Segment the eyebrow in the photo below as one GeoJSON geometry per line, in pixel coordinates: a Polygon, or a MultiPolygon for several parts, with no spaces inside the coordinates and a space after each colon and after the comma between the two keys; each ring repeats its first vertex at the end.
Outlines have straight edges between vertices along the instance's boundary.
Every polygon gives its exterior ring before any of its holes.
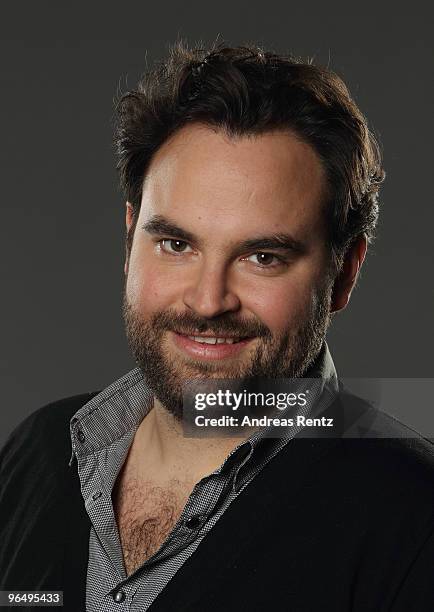
{"type": "MultiPolygon", "coordinates": [[[[291,251],[301,253],[306,252],[306,246],[301,242],[295,239],[291,235],[284,233],[278,233],[270,235],[262,235],[245,240],[235,246],[235,250],[238,255],[247,251],[268,249],[284,251],[291,251]]],[[[141,227],[143,230],[152,235],[163,235],[172,236],[200,247],[202,242],[191,232],[180,227],[169,219],[160,215],[155,215],[141,227]]]]}

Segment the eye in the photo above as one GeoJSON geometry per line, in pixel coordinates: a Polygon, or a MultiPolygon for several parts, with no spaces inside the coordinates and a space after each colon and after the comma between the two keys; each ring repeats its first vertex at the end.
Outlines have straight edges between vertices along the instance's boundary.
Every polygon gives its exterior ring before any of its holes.
{"type": "Polygon", "coordinates": [[[281,258],[271,253],[265,252],[257,252],[245,258],[246,260],[256,264],[263,267],[273,267],[282,263],[284,263],[281,258]]]}
{"type": "Polygon", "coordinates": [[[172,239],[161,239],[159,243],[161,250],[170,254],[179,254],[187,252],[192,252],[192,248],[188,244],[188,243],[182,240],[172,239]]]}

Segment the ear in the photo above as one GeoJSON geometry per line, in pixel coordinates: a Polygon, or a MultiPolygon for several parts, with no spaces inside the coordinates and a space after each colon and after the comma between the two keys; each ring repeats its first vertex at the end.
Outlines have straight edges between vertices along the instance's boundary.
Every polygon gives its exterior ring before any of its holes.
{"type": "Polygon", "coordinates": [[[134,209],[133,205],[129,202],[127,200],[126,205],[126,227],[127,233],[132,225],[134,217],[134,209]]]}
{"type": "MultiPolygon", "coordinates": [[[[125,218],[127,235],[131,228],[134,220],[134,208],[132,204],[127,201],[126,204],[126,214],[125,218]]],[[[128,274],[129,256],[128,246],[126,245],[125,255],[124,272],[126,276],[128,274]]]]}
{"type": "Polygon", "coordinates": [[[344,309],[349,301],[351,294],[356,282],[361,268],[364,261],[367,249],[367,240],[364,234],[357,238],[348,250],[345,256],[342,268],[334,283],[331,308],[331,312],[335,312],[344,309]]]}

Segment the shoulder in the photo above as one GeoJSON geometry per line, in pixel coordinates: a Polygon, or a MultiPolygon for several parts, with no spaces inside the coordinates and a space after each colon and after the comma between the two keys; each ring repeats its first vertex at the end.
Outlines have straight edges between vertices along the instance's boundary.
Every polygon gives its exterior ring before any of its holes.
{"type": "Polygon", "coordinates": [[[380,469],[382,465],[386,469],[409,468],[433,475],[434,465],[434,441],[425,437],[417,431],[390,415],[357,396],[344,392],[339,397],[345,421],[350,425],[345,428],[343,437],[345,441],[344,447],[355,454],[356,458],[360,452],[364,455],[369,451],[368,465],[372,468],[373,461],[380,469]]]}
{"type": "Polygon", "coordinates": [[[23,583],[48,586],[62,583],[63,561],[69,535],[65,525],[74,532],[74,541],[79,542],[88,536],[86,519],[82,502],[78,472],[70,468],[71,444],[69,421],[76,411],[90,400],[94,394],[86,393],[53,402],[34,411],[12,432],[0,453],[0,587],[5,588],[20,588],[23,583]]]}
{"type": "Polygon", "coordinates": [[[0,453],[0,470],[2,471],[8,466],[15,464],[26,463],[56,456],[66,456],[71,453],[69,422],[76,411],[83,406],[95,396],[98,392],[90,392],[61,399],[40,407],[23,420],[12,432],[7,439],[0,453]]]}
{"type": "Polygon", "coordinates": [[[357,500],[365,512],[373,511],[373,516],[379,516],[383,510],[385,517],[389,512],[395,515],[419,517],[426,524],[432,525],[434,510],[434,445],[432,440],[426,438],[403,423],[360,398],[345,392],[339,396],[340,406],[335,414],[344,420],[343,435],[334,439],[318,440],[320,448],[323,441],[325,451],[314,469],[320,471],[327,484],[331,498],[340,499],[343,495],[348,499],[357,500]]]}
{"type": "Polygon", "coordinates": [[[434,446],[433,442],[359,397],[346,392],[339,394],[336,399],[322,414],[333,419],[333,427],[305,428],[286,449],[273,474],[278,481],[279,474],[287,469],[288,463],[299,465],[298,471],[304,475],[305,481],[311,480],[312,486],[322,489],[329,500],[358,500],[361,505],[369,505],[374,509],[383,504],[385,509],[401,512],[409,511],[410,507],[417,507],[429,514],[434,512],[434,446]]]}

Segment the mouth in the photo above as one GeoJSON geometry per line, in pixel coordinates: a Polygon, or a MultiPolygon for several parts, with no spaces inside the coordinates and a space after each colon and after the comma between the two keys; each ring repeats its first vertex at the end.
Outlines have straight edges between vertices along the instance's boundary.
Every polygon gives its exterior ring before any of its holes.
{"type": "Polygon", "coordinates": [[[218,336],[210,334],[186,335],[175,332],[169,332],[173,337],[174,345],[183,352],[195,358],[207,359],[211,360],[220,359],[236,356],[249,344],[254,340],[254,337],[233,336],[225,335],[218,336]]]}

